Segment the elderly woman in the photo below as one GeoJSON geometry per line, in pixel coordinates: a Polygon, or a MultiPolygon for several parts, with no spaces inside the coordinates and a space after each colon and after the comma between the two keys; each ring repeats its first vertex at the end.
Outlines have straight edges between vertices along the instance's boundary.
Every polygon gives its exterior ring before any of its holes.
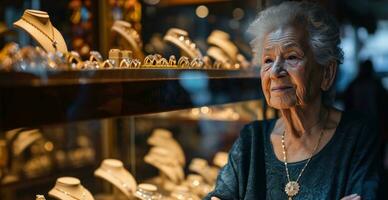
{"type": "Polygon", "coordinates": [[[336,199],[376,199],[376,193],[379,177],[377,171],[378,166],[377,139],[376,131],[358,115],[339,111],[329,105],[330,90],[335,78],[338,66],[344,57],[339,45],[340,41],[339,29],[334,19],[321,8],[313,4],[297,2],[286,2],[277,6],[269,8],[261,12],[257,20],[251,25],[250,30],[256,37],[252,42],[257,61],[261,66],[261,75],[262,87],[267,103],[281,113],[281,118],[262,122],[257,121],[245,126],[230,152],[228,164],[221,170],[214,190],[204,199],[220,199],[224,200],[235,199],[302,199],[307,200],[336,199]]]}

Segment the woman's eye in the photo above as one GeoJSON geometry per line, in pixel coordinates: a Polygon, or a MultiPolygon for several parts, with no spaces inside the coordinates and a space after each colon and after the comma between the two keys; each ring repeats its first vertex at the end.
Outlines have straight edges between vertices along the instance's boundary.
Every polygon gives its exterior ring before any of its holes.
{"type": "Polygon", "coordinates": [[[274,62],[272,61],[274,60],[268,58],[264,60],[264,63],[267,64],[274,62]]]}
{"type": "Polygon", "coordinates": [[[289,60],[294,60],[298,59],[298,57],[294,55],[291,55],[286,58],[289,60]]]}

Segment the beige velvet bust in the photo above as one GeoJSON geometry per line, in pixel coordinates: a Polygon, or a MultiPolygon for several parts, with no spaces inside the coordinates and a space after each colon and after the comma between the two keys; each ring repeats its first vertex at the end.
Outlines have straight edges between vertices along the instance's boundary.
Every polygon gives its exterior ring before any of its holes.
{"type": "Polygon", "coordinates": [[[43,11],[26,9],[22,17],[17,21],[13,23],[15,27],[25,31],[47,52],[53,52],[58,51],[64,53],[66,53],[68,50],[64,39],[60,32],[53,26],[50,20],[48,13],[43,11]]]}

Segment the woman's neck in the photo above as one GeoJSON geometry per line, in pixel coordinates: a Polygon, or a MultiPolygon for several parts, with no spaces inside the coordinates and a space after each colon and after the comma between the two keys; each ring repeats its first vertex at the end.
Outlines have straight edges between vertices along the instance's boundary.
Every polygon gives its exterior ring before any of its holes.
{"type": "Polygon", "coordinates": [[[327,117],[328,110],[323,104],[319,97],[318,99],[314,101],[307,105],[293,107],[289,109],[284,109],[280,110],[285,127],[285,130],[290,137],[295,139],[310,135],[311,133],[315,132],[314,129],[317,128],[321,129],[323,125],[324,121],[327,117]]]}

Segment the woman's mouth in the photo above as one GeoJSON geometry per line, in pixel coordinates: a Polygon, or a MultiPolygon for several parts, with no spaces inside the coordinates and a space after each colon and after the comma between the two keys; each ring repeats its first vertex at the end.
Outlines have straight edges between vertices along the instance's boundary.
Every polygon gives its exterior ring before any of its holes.
{"type": "Polygon", "coordinates": [[[277,86],[270,89],[272,90],[270,91],[275,92],[283,92],[294,88],[291,86],[277,86]]]}

